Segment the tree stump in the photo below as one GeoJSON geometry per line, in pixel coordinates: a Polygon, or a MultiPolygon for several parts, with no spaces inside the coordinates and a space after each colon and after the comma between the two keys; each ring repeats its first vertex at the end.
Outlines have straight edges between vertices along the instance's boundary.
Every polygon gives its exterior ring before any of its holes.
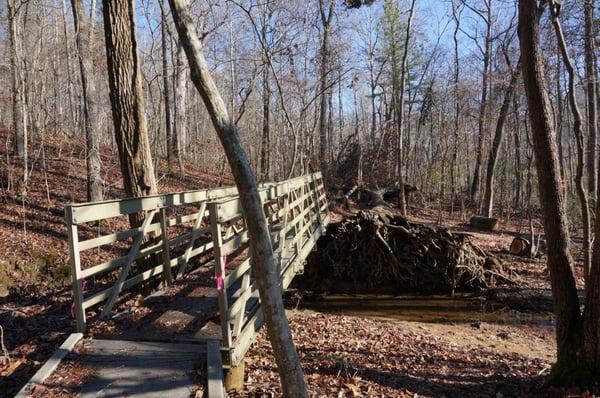
{"type": "Polygon", "coordinates": [[[523,237],[515,237],[511,243],[510,248],[510,253],[514,255],[521,256],[527,256],[531,254],[531,242],[523,237]]]}

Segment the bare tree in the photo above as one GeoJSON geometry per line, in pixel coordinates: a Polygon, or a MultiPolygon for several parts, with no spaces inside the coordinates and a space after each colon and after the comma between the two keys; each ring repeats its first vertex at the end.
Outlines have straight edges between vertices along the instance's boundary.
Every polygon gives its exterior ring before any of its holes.
{"type": "Polygon", "coordinates": [[[191,69],[191,77],[204,102],[228,159],[240,195],[242,207],[250,238],[253,268],[258,286],[269,337],[272,345],[281,380],[283,394],[287,397],[308,397],[300,361],[293,342],[289,325],[285,313],[276,269],[271,241],[255,178],[245,151],[241,144],[238,128],[229,115],[225,104],[210,74],[209,69],[203,54],[203,47],[190,14],[188,0],[169,0],[174,20],[191,69]]]}
{"type": "Polygon", "coordinates": [[[91,30],[91,24],[84,15],[83,0],[71,0],[76,38],[76,44],[82,87],[82,101],[86,142],[87,191],[88,201],[101,201],[103,198],[103,184],[101,174],[101,161],[99,143],[99,136],[96,106],[96,96],[90,48],[91,30]]]}
{"type": "MultiPolygon", "coordinates": [[[[511,79],[507,88],[504,94],[504,99],[502,103],[496,125],[494,137],[488,160],[486,178],[485,190],[483,208],[487,217],[492,217],[493,209],[494,187],[494,180],[495,168],[502,138],[504,130],[504,126],[509,110],[511,101],[514,95],[514,92],[518,82],[518,78],[521,70],[520,66],[521,60],[519,60],[515,69],[511,73],[511,79]]],[[[510,61],[507,55],[507,62],[510,66],[510,61]]]]}
{"type": "MultiPolygon", "coordinates": [[[[121,169],[125,192],[129,196],[146,196],[157,192],[157,187],[149,144],[140,62],[138,56],[135,22],[135,11],[133,0],[103,0],[103,10],[110,99],[115,135],[120,161],[121,169]]],[[[138,227],[143,220],[143,214],[137,214],[130,217],[131,224],[138,227]]]]}
{"type": "MultiPolygon", "coordinates": [[[[483,151],[484,139],[487,126],[488,90],[489,86],[490,64],[492,45],[492,0],[483,0],[485,6],[485,10],[480,10],[475,7],[470,5],[466,0],[461,0],[465,6],[475,13],[484,21],[486,28],[486,32],[483,50],[482,49],[483,61],[481,93],[481,98],[478,119],[478,134],[476,152],[476,161],[471,188],[470,196],[473,203],[476,199],[479,191],[481,176],[481,170],[483,162],[483,151]]],[[[477,40],[477,38],[472,39],[477,40]]]]}
{"type": "Polygon", "coordinates": [[[588,116],[587,120],[588,134],[588,151],[587,158],[588,180],[588,190],[589,194],[593,199],[596,195],[596,177],[597,179],[596,154],[597,126],[597,114],[596,81],[597,75],[595,55],[594,14],[594,0],[584,0],[584,23],[585,27],[584,44],[585,71],[587,100],[587,108],[588,116]]]}
{"type": "Polygon", "coordinates": [[[23,3],[16,4],[14,0],[7,0],[7,4],[11,57],[12,83],[12,112],[14,136],[15,154],[22,158],[24,167],[23,179],[26,183],[28,176],[28,135],[25,96],[25,80],[24,75],[25,71],[22,41],[22,29],[23,21],[21,8],[23,3]]]}
{"type": "Polygon", "coordinates": [[[319,71],[320,91],[319,138],[320,139],[319,154],[321,169],[327,176],[327,168],[329,148],[328,145],[329,138],[327,121],[329,109],[328,94],[328,80],[330,57],[330,49],[329,47],[331,23],[334,15],[335,0],[318,0],[319,9],[319,13],[323,31],[320,49],[320,67],[319,71]],[[327,6],[324,1],[328,2],[327,6]]]}
{"type": "Polygon", "coordinates": [[[399,191],[398,200],[398,206],[402,215],[406,216],[407,211],[406,204],[406,199],[404,189],[404,178],[402,169],[402,165],[404,154],[403,142],[404,140],[404,102],[407,68],[407,63],[409,48],[409,43],[411,35],[411,30],[415,7],[416,0],[412,0],[409,10],[408,20],[407,20],[402,59],[400,67],[400,78],[398,91],[397,112],[398,149],[397,154],[397,166],[399,191]]]}
{"type": "Polygon", "coordinates": [[[175,155],[175,148],[173,130],[173,126],[171,118],[171,110],[169,86],[168,61],[167,30],[167,20],[165,10],[161,2],[161,38],[162,60],[162,68],[163,90],[165,117],[165,136],[166,142],[167,162],[168,172],[171,173],[173,166],[173,162],[175,155]]]}
{"type": "MultiPolygon", "coordinates": [[[[575,70],[571,61],[562,29],[558,14],[553,11],[551,16],[560,52],[568,74],[568,100],[573,117],[573,130],[577,145],[577,162],[575,182],[582,212],[583,236],[584,278],[588,279],[591,261],[591,224],[588,197],[584,182],[584,142],[583,125],[581,113],[579,109],[575,91],[575,70]]],[[[591,178],[593,170],[589,170],[591,178]]],[[[592,165],[596,161],[592,159],[592,165]]],[[[552,6],[551,10],[556,10],[552,6]]],[[[591,90],[594,91],[594,86],[591,90]]]]}
{"type": "MultiPolygon", "coordinates": [[[[540,44],[540,28],[539,19],[540,13],[537,0],[519,0],[519,38],[521,45],[523,77],[529,110],[529,118],[535,154],[541,205],[547,244],[548,261],[556,322],[557,361],[552,370],[550,377],[552,381],[565,383],[574,382],[582,382],[586,377],[584,357],[582,357],[583,325],[576,285],[572,258],[570,252],[570,243],[564,195],[562,188],[555,131],[544,66],[544,57],[540,44]]],[[[597,359],[598,343],[597,338],[594,346],[596,354],[590,358],[597,375],[599,363],[597,359]]],[[[599,301],[596,292],[591,303],[597,313],[599,301]]],[[[596,328],[600,318],[594,318],[596,328]]],[[[600,256],[600,244],[598,244],[598,253],[600,256]]],[[[598,335],[598,329],[593,334],[598,335]]],[[[550,5],[556,9],[555,4],[550,5]]],[[[600,284],[600,272],[598,280],[600,284]]]]}

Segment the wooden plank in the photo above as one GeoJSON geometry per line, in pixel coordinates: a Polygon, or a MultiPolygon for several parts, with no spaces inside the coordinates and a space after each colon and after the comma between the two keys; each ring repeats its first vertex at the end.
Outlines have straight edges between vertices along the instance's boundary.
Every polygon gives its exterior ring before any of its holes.
{"type": "Polygon", "coordinates": [[[193,379],[193,371],[199,362],[205,358],[207,348],[205,344],[197,344],[154,342],[138,342],[118,340],[92,340],[90,346],[90,352],[82,355],[82,362],[84,366],[94,367],[95,371],[93,375],[84,382],[81,391],[81,398],[96,397],[118,397],[157,398],[161,397],[188,398],[196,384],[193,379]]]}
{"type": "Polygon", "coordinates": [[[173,284],[173,278],[170,265],[170,248],[168,236],[168,229],[166,217],[166,212],[164,208],[160,210],[159,216],[160,216],[162,248],[163,266],[163,271],[164,279],[165,283],[169,286],[173,284]]]}
{"type": "MultiPolygon", "coordinates": [[[[156,266],[151,269],[147,270],[142,273],[138,274],[131,278],[126,280],[123,285],[121,291],[127,290],[127,289],[153,277],[161,274],[163,269],[163,265],[161,264],[156,266]]],[[[114,285],[106,289],[96,293],[85,299],[84,298],[83,306],[85,309],[89,308],[106,300],[113,293],[114,285]]]]}
{"type": "Polygon", "coordinates": [[[249,320],[244,326],[241,333],[236,340],[236,344],[231,353],[229,366],[236,366],[242,361],[246,353],[253,341],[254,341],[264,322],[263,313],[261,307],[258,307],[257,311],[251,316],[249,320]]]}
{"type": "Polygon", "coordinates": [[[70,269],[72,281],[73,295],[75,310],[77,329],[78,332],[85,332],[86,326],[86,316],[83,304],[84,299],[83,294],[83,280],[84,278],[81,267],[80,252],[78,244],[78,227],[70,221],[70,213],[67,212],[67,228],[69,244],[70,260],[70,269]]]}
{"type": "Polygon", "coordinates": [[[225,279],[225,288],[228,288],[247,272],[249,271],[251,267],[250,262],[250,258],[246,258],[242,263],[237,266],[235,270],[230,273],[225,279]]]}
{"type": "Polygon", "coordinates": [[[206,206],[206,202],[203,202],[198,213],[193,230],[192,230],[190,238],[184,254],[184,257],[182,262],[177,273],[177,278],[182,278],[186,266],[190,258],[190,254],[193,248],[196,239],[200,234],[198,230],[204,217],[206,206]]]}
{"type": "Polygon", "coordinates": [[[76,344],[80,341],[83,336],[83,333],[72,333],[45,363],[33,376],[29,381],[15,396],[15,398],[25,398],[29,396],[31,388],[38,384],[43,384],[47,378],[51,375],[61,362],[73,349],[76,344]]]}
{"type": "MultiPolygon", "coordinates": [[[[82,270],[82,274],[83,278],[86,278],[103,273],[109,272],[126,264],[129,258],[129,253],[128,255],[120,257],[116,259],[108,261],[86,269],[82,270]]],[[[162,242],[154,245],[146,247],[138,251],[137,255],[132,259],[135,260],[156,253],[161,250],[162,246],[162,242]]]]}
{"type": "Polygon", "coordinates": [[[218,203],[213,202],[208,204],[213,240],[214,244],[213,248],[215,263],[215,276],[217,279],[217,293],[222,332],[222,343],[226,348],[230,348],[232,344],[231,332],[227,318],[228,301],[227,296],[227,290],[224,286],[225,272],[225,260],[222,251],[222,241],[221,226],[218,220],[218,203]]]}
{"type": "Polygon", "coordinates": [[[72,219],[74,223],[78,224],[151,210],[158,209],[162,207],[170,207],[183,205],[222,198],[229,196],[237,195],[237,188],[233,187],[209,189],[161,195],[156,195],[139,198],[134,198],[77,204],[73,204],[66,207],[72,215],[72,219]]]}
{"type": "Polygon", "coordinates": [[[207,392],[208,398],[225,398],[223,368],[221,355],[219,347],[220,344],[218,340],[212,340],[207,342],[207,392]]]}

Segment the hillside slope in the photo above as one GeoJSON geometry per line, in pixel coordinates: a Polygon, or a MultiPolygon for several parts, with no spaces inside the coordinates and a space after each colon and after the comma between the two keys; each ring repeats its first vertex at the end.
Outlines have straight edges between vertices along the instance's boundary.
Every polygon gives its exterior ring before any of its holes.
{"type": "MultiPolygon", "coordinates": [[[[11,133],[5,129],[0,129],[0,190],[0,324],[3,330],[4,343],[11,357],[10,362],[0,355],[0,396],[12,396],[31,376],[75,327],[71,312],[71,296],[69,277],[67,234],[63,216],[65,204],[86,202],[85,175],[85,150],[82,137],[71,138],[60,135],[46,134],[42,137],[34,137],[30,145],[30,176],[27,184],[23,184],[23,164],[12,157],[11,133]]],[[[186,164],[186,177],[167,174],[164,161],[156,165],[160,193],[185,191],[217,186],[221,180],[218,171],[205,170],[186,164]]],[[[124,192],[116,152],[108,145],[101,149],[106,199],[123,198],[124,192]]],[[[222,180],[224,185],[234,184],[228,172],[222,180]]]]}

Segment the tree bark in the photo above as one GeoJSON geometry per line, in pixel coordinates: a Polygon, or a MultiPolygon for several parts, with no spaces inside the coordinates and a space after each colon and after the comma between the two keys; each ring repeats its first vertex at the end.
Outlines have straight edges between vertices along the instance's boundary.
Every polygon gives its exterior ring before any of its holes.
{"type": "Polygon", "coordinates": [[[582,320],[574,275],[573,262],[570,252],[569,232],[562,187],[553,120],[545,75],[543,54],[540,45],[539,13],[537,0],[519,0],[519,36],[522,58],[522,73],[528,105],[532,136],[535,155],[541,206],[547,243],[547,264],[550,275],[556,320],[557,350],[557,361],[552,370],[551,377],[556,382],[566,381],[581,366],[582,328],[582,320]]]}
{"type": "MultiPolygon", "coordinates": [[[[135,10],[133,0],[103,0],[103,8],[107,62],[108,70],[109,92],[116,142],[119,155],[124,188],[127,195],[136,197],[145,196],[157,193],[157,187],[151,155],[148,134],[142,83],[141,69],[137,51],[137,43],[135,23],[135,10]]],[[[139,226],[143,220],[143,213],[130,216],[131,225],[135,227],[139,226]]]]}
{"type": "MultiPolygon", "coordinates": [[[[591,223],[588,198],[584,182],[584,142],[583,125],[581,113],[579,109],[575,91],[575,71],[566,46],[566,42],[558,16],[552,10],[552,21],[555,31],[559,48],[568,74],[568,100],[573,116],[573,128],[574,134],[577,144],[577,164],[575,180],[576,188],[580,203],[582,215],[583,234],[584,279],[588,279],[591,261],[591,223]]],[[[591,176],[593,170],[589,170],[591,176]]],[[[595,163],[594,158],[591,163],[595,163]]]]}
{"type": "Polygon", "coordinates": [[[187,0],[169,0],[174,20],[191,69],[191,77],[204,102],[227,157],[239,192],[243,211],[250,238],[253,268],[258,286],[268,332],[280,375],[283,394],[287,397],[304,397],[308,396],[300,361],[293,342],[282,299],[269,232],[257,187],[257,182],[241,142],[238,128],[228,114],[226,106],[210,74],[209,69],[203,54],[203,48],[189,12],[189,4],[187,0]]]}
{"type": "Polygon", "coordinates": [[[492,217],[493,211],[494,187],[494,176],[497,159],[503,134],[505,121],[508,114],[509,108],[520,73],[520,59],[516,67],[513,71],[509,85],[506,91],[496,124],[494,137],[488,160],[486,178],[484,201],[485,216],[492,217]]]}
{"type": "Polygon", "coordinates": [[[23,74],[25,70],[23,59],[21,16],[20,5],[18,8],[13,0],[7,0],[7,6],[9,30],[11,57],[12,83],[12,118],[14,141],[15,155],[22,158],[24,172],[22,181],[27,182],[28,172],[27,129],[27,122],[25,108],[25,83],[23,74]]]}
{"type": "Polygon", "coordinates": [[[167,19],[165,13],[164,7],[160,7],[161,11],[161,37],[162,61],[163,96],[164,97],[165,119],[165,131],[167,162],[168,173],[172,173],[173,167],[173,161],[175,157],[175,150],[173,130],[171,115],[171,110],[169,86],[168,65],[167,30],[167,19]]]}
{"type": "Polygon", "coordinates": [[[475,202],[479,191],[481,175],[481,168],[483,161],[483,154],[484,136],[487,125],[488,88],[492,40],[492,0],[485,0],[487,12],[485,19],[486,27],[485,48],[484,46],[482,79],[481,100],[478,119],[478,135],[476,153],[476,161],[470,195],[472,202],[475,202]]]}
{"type": "Polygon", "coordinates": [[[328,81],[327,77],[329,70],[329,39],[331,22],[333,18],[333,12],[335,4],[335,0],[328,0],[329,5],[327,11],[325,8],[324,0],[319,0],[319,12],[323,29],[323,35],[320,50],[320,68],[319,72],[320,98],[319,131],[320,144],[319,145],[319,153],[320,165],[325,177],[327,176],[328,152],[328,142],[329,138],[328,129],[328,88],[328,81]]]}
{"type": "Polygon", "coordinates": [[[262,89],[263,87],[262,96],[263,107],[262,122],[262,131],[261,142],[260,163],[261,177],[263,181],[270,179],[271,175],[270,154],[271,147],[270,142],[270,109],[271,93],[269,85],[269,59],[267,41],[267,30],[271,14],[266,5],[263,17],[262,31],[261,31],[263,46],[261,54],[263,58],[262,89]]]}
{"type": "MultiPolygon", "coordinates": [[[[403,118],[404,112],[404,97],[408,54],[412,23],[416,1],[417,0],[412,0],[409,12],[405,36],[402,60],[401,63],[401,71],[399,86],[399,96],[397,113],[398,142],[397,164],[398,174],[398,187],[404,187],[404,178],[402,168],[402,164],[404,153],[403,149],[404,133],[404,122],[403,118]]],[[[407,213],[406,198],[402,189],[401,188],[398,201],[398,206],[402,216],[406,216],[407,213]]]]}
{"type": "Polygon", "coordinates": [[[174,110],[174,119],[173,124],[174,130],[175,152],[179,167],[181,177],[184,177],[185,173],[185,169],[183,161],[182,144],[187,135],[187,126],[186,105],[187,101],[186,88],[187,75],[185,67],[185,53],[180,43],[177,47],[177,63],[175,89],[174,110]]]}
{"type": "Polygon", "coordinates": [[[597,176],[596,159],[597,123],[597,113],[596,82],[597,74],[595,62],[595,48],[594,43],[595,39],[593,21],[594,0],[584,0],[584,26],[585,30],[584,41],[585,76],[586,82],[588,119],[587,117],[588,137],[588,151],[587,158],[588,180],[588,191],[591,198],[595,198],[596,194],[596,180],[597,176]]]}
{"type": "Polygon", "coordinates": [[[98,120],[96,112],[96,95],[93,74],[93,64],[90,51],[91,25],[84,15],[83,0],[71,0],[76,38],[76,44],[82,87],[83,110],[86,141],[87,195],[88,200],[93,202],[103,200],[103,184],[101,174],[102,162],[101,164],[98,124],[98,120]]]}

